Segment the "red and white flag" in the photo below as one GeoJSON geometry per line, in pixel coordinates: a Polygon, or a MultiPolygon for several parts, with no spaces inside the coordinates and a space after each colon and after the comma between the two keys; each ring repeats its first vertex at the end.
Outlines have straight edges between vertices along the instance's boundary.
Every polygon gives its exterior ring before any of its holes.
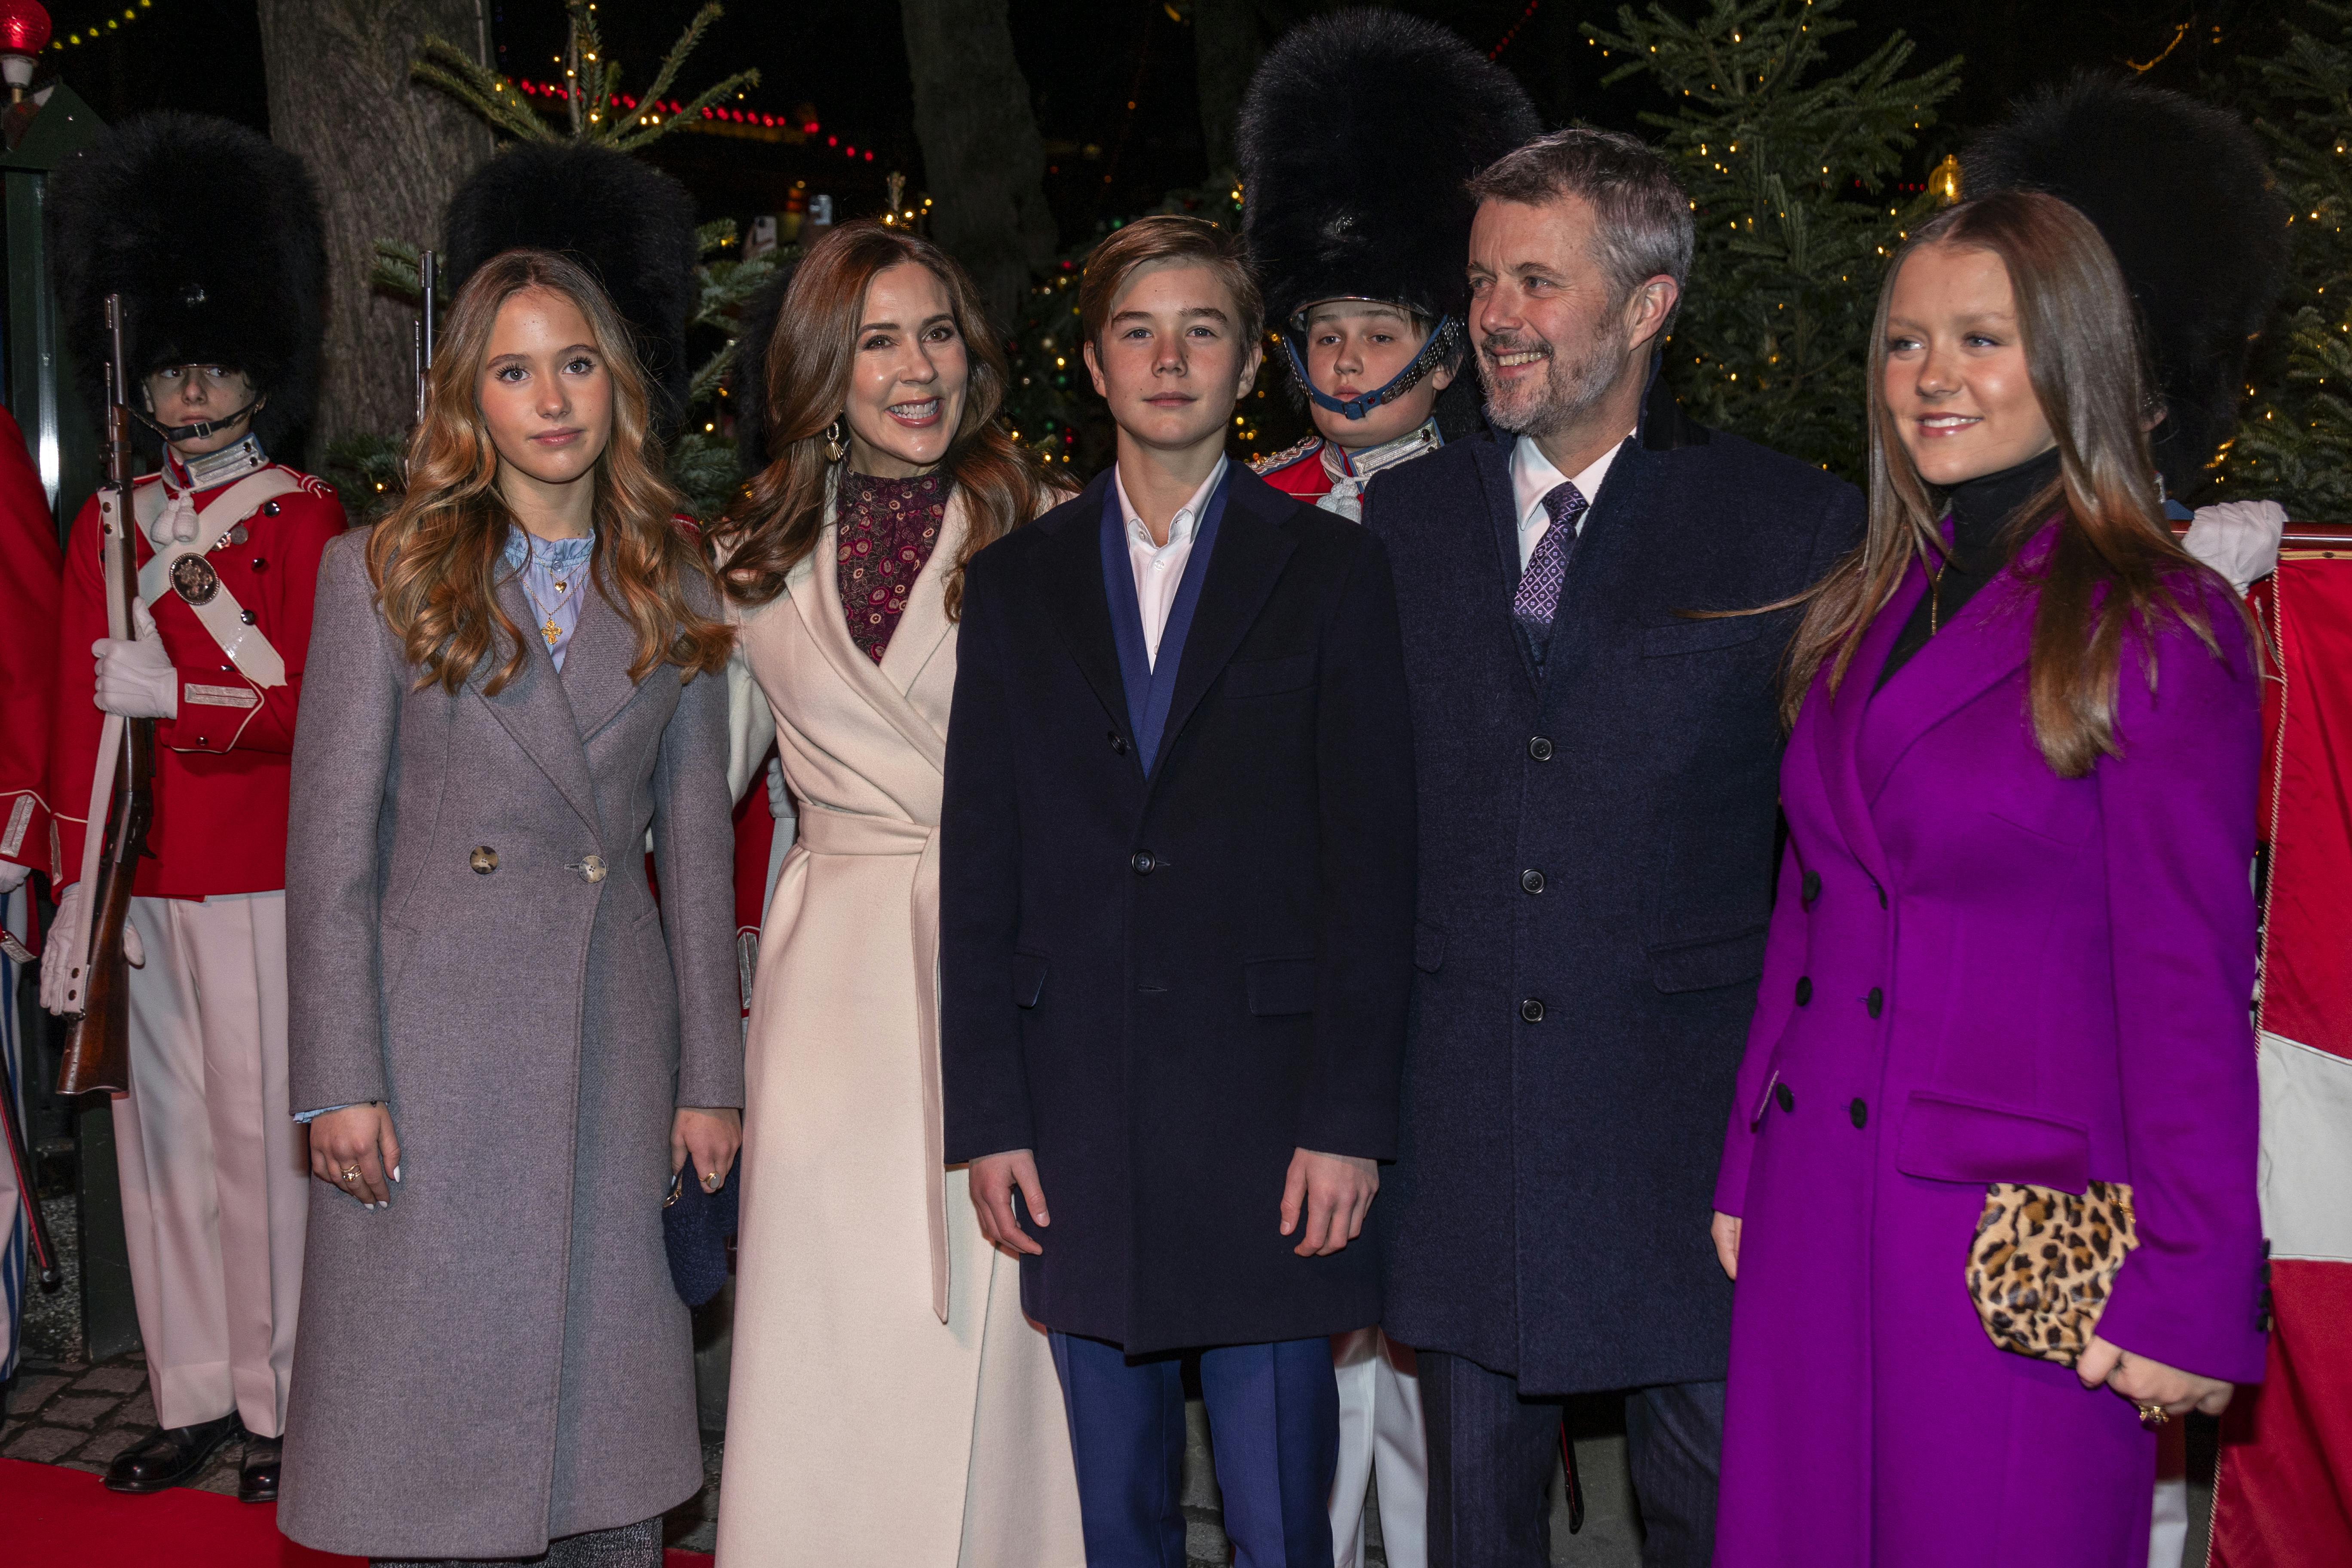
{"type": "Polygon", "coordinates": [[[2225,1421],[2214,1505],[2210,1568],[2342,1568],[2352,1563],[2352,554],[2290,551],[2253,600],[2278,653],[2281,679],[2265,683],[2264,837],[2270,845],[2263,995],[2258,1013],[2262,1114],[2260,1178],[2273,1325],[2264,1384],[2243,1392],[2225,1421]]]}

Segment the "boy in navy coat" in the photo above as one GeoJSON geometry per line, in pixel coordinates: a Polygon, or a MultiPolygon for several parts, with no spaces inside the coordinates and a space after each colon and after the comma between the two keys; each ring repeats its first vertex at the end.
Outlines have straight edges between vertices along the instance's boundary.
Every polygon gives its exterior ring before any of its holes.
{"type": "Polygon", "coordinates": [[[1371,535],[1280,494],[1223,455],[1234,408],[1257,371],[1261,306],[1229,234],[1196,219],[1154,216],[1126,226],[1096,249],[1081,293],[1085,359],[1119,426],[1117,466],[1073,500],[978,555],[968,569],[941,829],[942,1072],[947,1158],[968,1162],[983,1234],[1024,1257],[1024,1308],[1051,1330],[1072,1429],[1090,1563],[1181,1563],[1182,1354],[1198,1352],[1226,1512],[1243,1562],[1326,1568],[1332,1555],[1327,1504],[1336,1455],[1337,1406],[1328,1335],[1379,1319],[1380,1262],[1362,1224],[1394,1143],[1414,879],[1413,772],[1402,652],[1388,563],[1371,535]]]}

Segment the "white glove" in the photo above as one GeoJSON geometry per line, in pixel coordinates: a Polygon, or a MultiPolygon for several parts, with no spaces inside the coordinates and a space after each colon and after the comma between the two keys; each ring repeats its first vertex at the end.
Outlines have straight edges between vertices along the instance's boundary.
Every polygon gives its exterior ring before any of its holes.
{"type": "Polygon", "coordinates": [[[195,539],[198,523],[196,508],[188,494],[173,495],[149,526],[149,538],[159,551],[177,542],[191,542],[195,539]]]}
{"type": "Polygon", "coordinates": [[[782,819],[791,816],[794,814],[780,758],[771,758],[766,772],[766,791],[772,818],[782,819]]]}
{"type": "Polygon", "coordinates": [[[0,897],[12,893],[24,885],[30,874],[30,868],[11,861],[0,860],[0,897]]]}
{"type": "MultiPolygon", "coordinates": [[[[77,881],[60,893],[56,916],[43,937],[39,1003],[48,1013],[63,1016],[68,1009],[68,990],[80,991],[83,978],[71,975],[68,972],[85,964],[89,940],[87,903],[83,883],[77,881]]],[[[136,926],[126,921],[122,935],[126,959],[131,967],[143,969],[146,959],[136,926]]]]}
{"type": "Polygon", "coordinates": [[[2228,502],[2197,509],[2182,544],[2193,557],[2226,577],[2242,595],[2255,581],[2275,570],[2288,513],[2277,503],[2266,500],[2228,502]]]}
{"type": "Polygon", "coordinates": [[[134,605],[134,618],[139,635],[133,639],[100,638],[90,647],[97,660],[94,702],[101,710],[134,719],[176,719],[180,680],[156,632],[154,620],[142,603],[134,605]]]}

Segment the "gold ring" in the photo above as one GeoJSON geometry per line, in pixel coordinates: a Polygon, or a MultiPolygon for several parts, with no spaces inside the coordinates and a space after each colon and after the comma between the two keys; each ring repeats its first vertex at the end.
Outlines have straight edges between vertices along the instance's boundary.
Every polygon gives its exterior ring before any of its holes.
{"type": "Polygon", "coordinates": [[[362,1173],[358,1166],[348,1167],[342,1172],[341,1178],[346,1184],[357,1181],[362,1173]]]}
{"type": "Polygon", "coordinates": [[[720,1173],[715,1171],[707,1173],[704,1179],[707,1184],[718,1184],[721,1180],[720,1173]]]}
{"type": "Polygon", "coordinates": [[[2137,1405],[2140,1421],[2144,1427],[2153,1430],[2168,1424],[2171,1417],[2161,1404],[2150,1402],[2141,1402],[2137,1405]]]}

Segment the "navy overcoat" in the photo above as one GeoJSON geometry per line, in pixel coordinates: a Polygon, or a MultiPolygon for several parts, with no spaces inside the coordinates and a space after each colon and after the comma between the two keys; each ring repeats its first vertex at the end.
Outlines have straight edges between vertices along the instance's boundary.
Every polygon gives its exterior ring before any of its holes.
{"type": "Polygon", "coordinates": [[[1284,1179],[1296,1148],[1386,1160],[1393,1156],[1412,942],[1414,818],[1412,742],[1391,580],[1379,542],[1354,524],[1302,506],[1234,466],[1150,776],[1139,765],[1106,591],[1101,531],[1109,479],[981,552],[968,566],[941,817],[941,1019],[946,1158],[954,1163],[1024,1147],[1034,1151],[1052,1226],[1029,1227],[1045,1250],[1024,1261],[1024,1307],[1046,1326],[1124,1345],[1130,1352],[1307,1338],[1379,1321],[1381,1270],[1373,1229],[1336,1256],[1302,1259],[1277,1229],[1284,1179]]]}
{"type": "Polygon", "coordinates": [[[1518,1379],[1528,1393],[1569,1393],[1723,1377],[1731,1293],[1708,1239],[1714,1172],[1759,976],[1772,900],[1780,732],[1775,682],[1797,611],[1705,620],[1684,612],[1747,609],[1800,594],[1861,537],[1860,495],[1824,471],[1688,422],[1659,395],[1640,432],[1614,458],[1570,565],[1540,681],[1509,618],[1520,569],[1507,437],[1481,434],[1383,474],[1370,489],[1365,525],[1390,551],[1405,640],[1419,768],[1421,865],[1413,1004],[1400,1162],[1374,1209],[1389,1240],[1388,1331],[1404,1343],[1455,1353],[1518,1379]]]}

